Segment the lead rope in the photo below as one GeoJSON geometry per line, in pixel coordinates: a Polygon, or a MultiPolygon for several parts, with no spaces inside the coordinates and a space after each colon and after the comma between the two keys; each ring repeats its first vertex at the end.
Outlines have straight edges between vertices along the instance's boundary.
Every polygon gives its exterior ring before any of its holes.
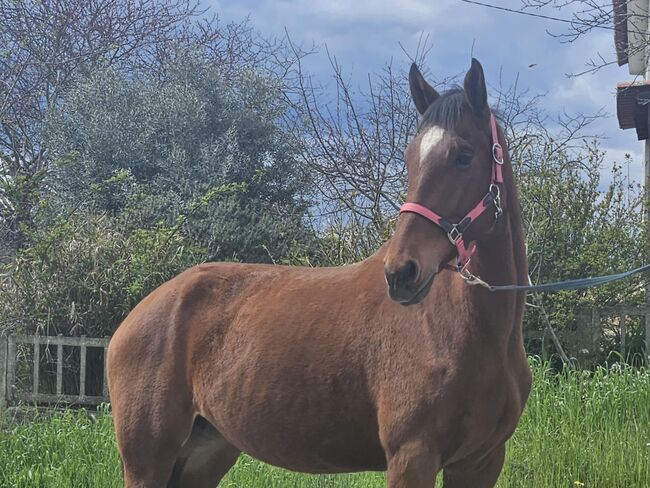
{"type": "Polygon", "coordinates": [[[491,285],[466,269],[459,271],[460,275],[465,282],[470,285],[478,285],[484,287],[492,292],[505,291],[549,292],[596,287],[613,282],[622,280],[636,274],[650,271],[650,264],[646,264],[637,268],[627,271],[615,274],[594,277],[575,279],[538,285],[532,285],[529,277],[529,285],[491,285]]]}
{"type": "Polygon", "coordinates": [[[493,292],[493,286],[489,284],[483,280],[479,277],[473,274],[468,270],[466,265],[466,267],[459,271],[458,272],[463,280],[469,285],[476,286],[476,285],[484,287],[493,292]]]}

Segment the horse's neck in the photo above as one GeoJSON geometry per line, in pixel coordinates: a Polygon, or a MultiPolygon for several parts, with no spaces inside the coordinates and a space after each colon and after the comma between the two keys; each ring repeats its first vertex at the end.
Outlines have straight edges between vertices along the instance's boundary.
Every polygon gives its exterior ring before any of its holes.
{"type": "Polygon", "coordinates": [[[515,274],[513,277],[519,285],[528,285],[528,270],[525,241],[525,236],[523,226],[522,209],[519,201],[517,189],[515,185],[512,165],[508,163],[505,173],[506,181],[509,181],[509,186],[507,194],[506,209],[507,226],[509,230],[509,239],[511,246],[512,260],[513,258],[515,269],[515,274]]]}
{"type": "MultiPolygon", "coordinates": [[[[504,221],[484,243],[480,243],[476,262],[470,264],[470,270],[492,285],[508,285],[512,284],[523,285],[528,285],[528,271],[521,209],[515,187],[511,183],[507,196],[505,211],[502,217],[504,221]]],[[[502,324],[508,337],[512,334],[514,325],[516,333],[521,333],[521,322],[525,305],[525,293],[503,292],[494,292],[487,294],[474,295],[477,307],[481,308],[485,311],[499,309],[504,312],[504,308],[510,308],[515,320],[514,324],[502,324]]],[[[509,168],[507,180],[513,182],[512,172],[509,168]]]]}
{"type": "Polygon", "coordinates": [[[527,284],[527,269],[523,231],[519,215],[514,215],[509,213],[504,215],[505,220],[497,234],[488,239],[483,243],[478,244],[478,255],[475,263],[470,263],[470,271],[478,275],[490,284],[498,285],[513,284],[523,285],[527,284]]]}

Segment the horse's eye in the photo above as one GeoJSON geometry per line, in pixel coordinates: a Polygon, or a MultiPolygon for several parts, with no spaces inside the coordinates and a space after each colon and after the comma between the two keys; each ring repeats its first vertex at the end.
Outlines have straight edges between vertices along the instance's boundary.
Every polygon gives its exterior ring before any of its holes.
{"type": "Polygon", "coordinates": [[[465,167],[470,165],[473,158],[473,152],[469,151],[460,151],[456,159],[456,163],[460,166],[465,167]]]}

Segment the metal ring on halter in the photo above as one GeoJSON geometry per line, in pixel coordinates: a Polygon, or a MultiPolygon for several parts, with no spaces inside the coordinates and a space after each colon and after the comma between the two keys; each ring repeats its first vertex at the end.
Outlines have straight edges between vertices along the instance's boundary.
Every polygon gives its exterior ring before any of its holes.
{"type": "Polygon", "coordinates": [[[475,275],[468,271],[465,267],[459,272],[462,278],[467,284],[472,285],[479,285],[484,287],[493,292],[493,287],[479,277],[475,275]]]}
{"type": "Polygon", "coordinates": [[[503,212],[501,205],[500,198],[500,188],[497,184],[493,183],[489,186],[489,191],[493,196],[493,203],[495,207],[495,218],[497,221],[502,214],[503,212]]]}
{"type": "Polygon", "coordinates": [[[464,264],[459,260],[457,262],[457,271],[462,274],[467,273],[471,274],[468,270],[469,265],[472,259],[471,255],[466,261],[464,264]]]}
{"type": "Polygon", "coordinates": [[[493,158],[496,163],[500,165],[504,165],[503,155],[500,160],[497,156],[497,151],[500,150],[502,155],[503,153],[503,148],[498,142],[493,144],[492,148],[492,152],[493,158]]]}

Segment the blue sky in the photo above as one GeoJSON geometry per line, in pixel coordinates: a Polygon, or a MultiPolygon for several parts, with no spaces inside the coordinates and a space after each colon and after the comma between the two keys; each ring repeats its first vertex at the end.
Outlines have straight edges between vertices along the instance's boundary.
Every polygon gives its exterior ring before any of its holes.
{"type": "MultiPolygon", "coordinates": [[[[596,30],[575,43],[563,44],[547,34],[547,30],[557,33],[564,32],[564,24],[490,9],[453,0],[207,0],[211,9],[225,21],[240,20],[250,15],[252,26],[263,34],[282,36],[286,28],[295,42],[327,47],[349,75],[361,85],[368,73],[377,72],[391,59],[408,70],[409,61],[399,45],[414,54],[421,34],[428,34],[432,48],[426,60],[426,68],[433,80],[464,73],[468,67],[472,52],[482,62],[489,85],[498,86],[500,76],[505,86],[511,84],[519,74],[519,88],[529,89],[531,94],[544,93],[543,107],[552,115],[562,112],[592,114],[603,108],[609,115],[593,125],[591,131],[606,137],[602,146],[608,153],[607,162],[620,161],[625,153],[632,154],[635,164],[629,169],[635,181],[641,181],[643,145],[636,139],[635,130],[619,130],[616,118],[615,89],[617,82],[633,79],[625,67],[609,66],[594,73],[571,78],[567,74],[583,71],[588,58],[600,53],[609,60],[614,59],[614,43],[612,30],[596,30]]],[[[311,61],[310,69],[321,84],[331,83],[329,63],[322,49],[311,61]]],[[[519,0],[493,0],[497,5],[519,9],[521,4],[519,0]]],[[[547,14],[567,18],[569,13],[549,10],[547,14]]]]}

